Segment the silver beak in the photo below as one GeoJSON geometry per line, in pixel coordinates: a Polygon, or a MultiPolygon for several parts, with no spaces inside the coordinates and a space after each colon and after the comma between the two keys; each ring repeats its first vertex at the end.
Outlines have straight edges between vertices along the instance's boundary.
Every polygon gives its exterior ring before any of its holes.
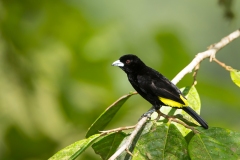
{"type": "Polygon", "coordinates": [[[114,62],[113,61],[112,66],[114,66],[123,67],[124,65],[125,64],[119,61],[121,60],[118,60],[114,62]]]}

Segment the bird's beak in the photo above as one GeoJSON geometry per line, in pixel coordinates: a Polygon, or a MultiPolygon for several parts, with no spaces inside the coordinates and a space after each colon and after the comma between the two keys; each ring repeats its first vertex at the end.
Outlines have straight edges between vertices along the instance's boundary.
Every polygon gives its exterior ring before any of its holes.
{"type": "Polygon", "coordinates": [[[124,65],[125,64],[119,61],[121,60],[118,60],[114,62],[113,61],[112,66],[114,66],[123,67],[124,65]]]}

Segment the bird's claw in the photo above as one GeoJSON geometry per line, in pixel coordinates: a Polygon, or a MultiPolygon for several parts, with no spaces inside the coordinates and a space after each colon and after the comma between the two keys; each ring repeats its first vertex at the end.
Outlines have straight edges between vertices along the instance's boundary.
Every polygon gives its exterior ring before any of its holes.
{"type": "Polygon", "coordinates": [[[155,112],[155,110],[156,109],[152,108],[149,110],[141,116],[139,120],[143,118],[144,117],[148,117],[146,118],[150,119],[153,112],[155,112]]]}

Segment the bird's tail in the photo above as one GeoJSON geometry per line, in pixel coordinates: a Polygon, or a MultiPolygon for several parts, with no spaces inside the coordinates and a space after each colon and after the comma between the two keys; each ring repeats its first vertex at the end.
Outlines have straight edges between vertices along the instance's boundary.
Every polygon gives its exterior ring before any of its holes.
{"type": "Polygon", "coordinates": [[[182,109],[187,113],[199,123],[203,128],[208,129],[208,124],[195,112],[192,108],[188,107],[183,107],[182,109]]]}

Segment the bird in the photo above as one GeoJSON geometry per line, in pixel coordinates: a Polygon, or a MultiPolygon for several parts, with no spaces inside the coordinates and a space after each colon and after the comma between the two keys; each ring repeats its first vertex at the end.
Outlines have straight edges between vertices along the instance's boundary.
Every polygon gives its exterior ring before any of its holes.
{"type": "Polygon", "coordinates": [[[122,56],[117,60],[112,63],[112,66],[116,66],[122,69],[127,75],[128,79],[132,86],[138,93],[140,95],[152,105],[152,107],[149,111],[149,113],[153,113],[155,111],[158,113],[162,113],[158,110],[163,106],[167,106],[183,110],[187,113],[199,123],[203,128],[208,129],[208,125],[192,108],[191,109],[187,100],[177,86],[175,85],[163,75],[157,71],[149,67],[139,58],[133,54],[127,54],[122,56]]]}

